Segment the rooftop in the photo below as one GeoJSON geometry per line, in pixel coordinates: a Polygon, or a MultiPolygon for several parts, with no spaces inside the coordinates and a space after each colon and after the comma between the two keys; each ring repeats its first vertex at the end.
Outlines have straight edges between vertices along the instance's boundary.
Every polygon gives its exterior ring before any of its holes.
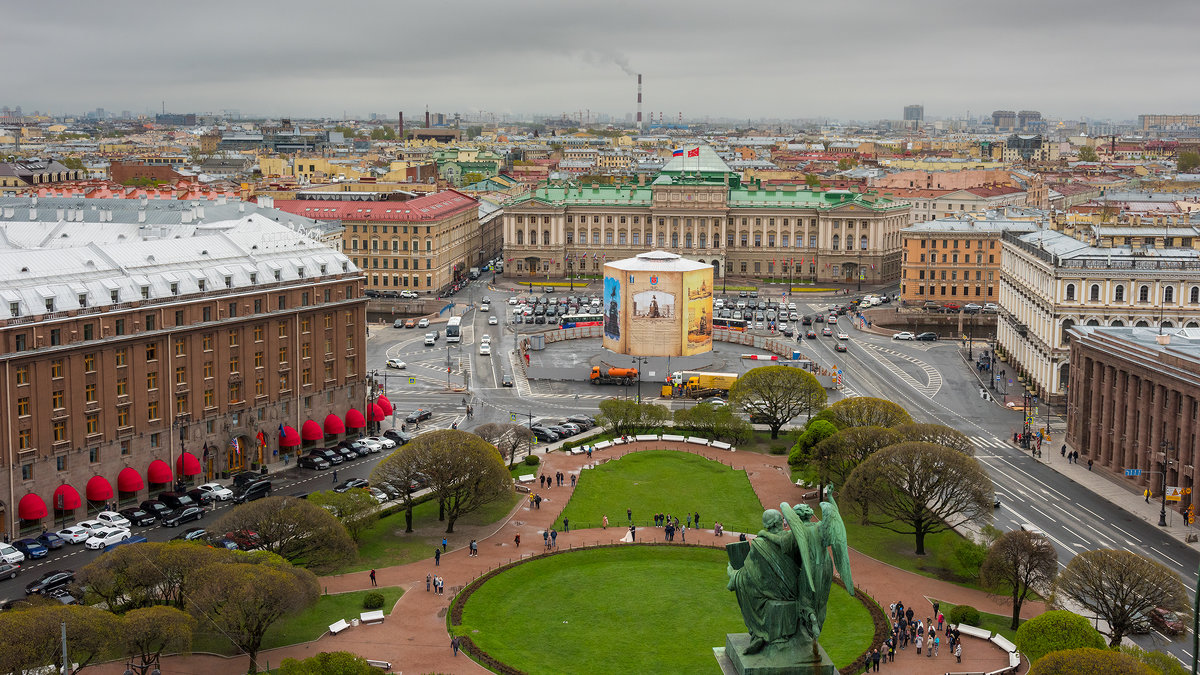
{"type": "Polygon", "coordinates": [[[629,258],[608,263],[604,266],[625,271],[685,272],[701,270],[712,270],[711,265],[700,263],[666,251],[654,250],[629,258]]]}
{"type": "Polygon", "coordinates": [[[401,202],[391,201],[377,202],[345,201],[274,200],[274,208],[313,219],[325,220],[399,222],[422,222],[439,220],[469,209],[477,208],[478,204],[474,198],[454,190],[448,190],[401,202]]]}

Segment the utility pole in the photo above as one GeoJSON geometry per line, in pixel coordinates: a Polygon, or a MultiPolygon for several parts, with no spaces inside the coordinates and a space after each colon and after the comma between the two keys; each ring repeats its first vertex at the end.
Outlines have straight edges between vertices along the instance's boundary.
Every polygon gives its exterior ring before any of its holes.
{"type": "Polygon", "coordinates": [[[642,372],[648,359],[647,357],[642,356],[638,357],[633,357],[633,363],[636,368],[639,364],[643,367],[638,368],[637,387],[637,402],[640,404],[642,400],[641,397],[641,392],[642,372]]]}
{"type": "Polygon", "coordinates": [[[1169,459],[1169,451],[1175,448],[1173,444],[1167,441],[1162,441],[1161,446],[1163,453],[1163,459],[1160,463],[1161,469],[1161,506],[1158,526],[1163,527],[1167,526],[1165,505],[1166,499],[1167,477],[1167,469],[1171,462],[1169,459]]]}

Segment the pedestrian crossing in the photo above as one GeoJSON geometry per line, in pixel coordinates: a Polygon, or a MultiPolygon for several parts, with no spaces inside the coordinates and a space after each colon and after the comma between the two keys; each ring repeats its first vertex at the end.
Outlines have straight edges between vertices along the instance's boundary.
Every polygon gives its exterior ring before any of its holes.
{"type": "Polygon", "coordinates": [[[1003,440],[993,436],[989,437],[985,436],[967,436],[974,447],[985,449],[1001,449],[1009,446],[1003,440]]]}

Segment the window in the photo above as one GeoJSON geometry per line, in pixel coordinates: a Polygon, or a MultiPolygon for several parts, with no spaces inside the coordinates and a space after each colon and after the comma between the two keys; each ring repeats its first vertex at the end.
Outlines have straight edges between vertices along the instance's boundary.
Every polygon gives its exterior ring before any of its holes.
{"type": "Polygon", "coordinates": [[[95,372],[95,353],[88,353],[84,355],[84,369],[86,373],[90,373],[95,372]]]}
{"type": "Polygon", "coordinates": [[[176,396],[175,401],[175,414],[180,415],[187,413],[187,397],[184,393],[176,396]]]}
{"type": "Polygon", "coordinates": [[[97,385],[94,383],[87,383],[85,386],[85,402],[89,403],[93,403],[97,402],[97,385]]]}
{"type": "Polygon", "coordinates": [[[832,237],[832,248],[837,250],[840,246],[840,239],[839,235],[835,234],[832,237]]]}
{"type": "Polygon", "coordinates": [[[181,357],[186,355],[185,341],[181,338],[177,338],[174,342],[174,353],[176,357],[181,357]]]}
{"type": "Polygon", "coordinates": [[[148,420],[152,421],[160,419],[159,416],[159,407],[157,401],[150,401],[147,405],[147,414],[148,420]]]}
{"type": "Polygon", "coordinates": [[[279,357],[278,361],[282,364],[287,362],[288,348],[284,346],[280,347],[278,353],[279,357]]]}
{"type": "Polygon", "coordinates": [[[146,361],[153,361],[157,360],[157,346],[154,344],[148,344],[145,349],[146,351],[146,361]]]}
{"type": "Polygon", "coordinates": [[[1118,302],[1124,302],[1125,290],[1123,285],[1117,285],[1114,290],[1114,300],[1118,302]]]}
{"type": "Polygon", "coordinates": [[[1075,284],[1071,283],[1072,284],[1067,284],[1066,289],[1065,299],[1069,301],[1075,301],[1075,284]]]}
{"type": "Polygon", "coordinates": [[[213,347],[213,342],[211,334],[207,334],[202,337],[202,347],[203,351],[208,352],[212,351],[213,347]]]}
{"type": "Polygon", "coordinates": [[[145,330],[149,331],[156,329],[156,320],[155,315],[151,314],[147,314],[145,317],[145,330]]]}
{"type": "Polygon", "coordinates": [[[89,435],[93,435],[99,433],[99,415],[96,413],[91,413],[86,416],[86,433],[89,435]]]}
{"type": "Polygon", "coordinates": [[[125,396],[128,394],[127,383],[127,378],[121,378],[116,381],[116,394],[119,398],[121,396],[125,396]]]}
{"type": "MultiPolygon", "coordinates": [[[[26,429],[18,431],[18,449],[23,450],[32,449],[31,437],[32,438],[31,430],[26,429]]],[[[27,467],[23,467],[23,479],[28,480],[31,476],[24,471],[27,467]]]]}
{"type": "Polygon", "coordinates": [[[256,351],[254,358],[254,364],[255,368],[262,368],[264,361],[264,353],[261,351],[256,351]]]}
{"type": "Polygon", "coordinates": [[[860,250],[868,250],[868,238],[866,235],[862,235],[860,239],[860,250]]]}
{"type": "Polygon", "coordinates": [[[66,421],[57,421],[53,423],[53,440],[56,442],[67,441],[66,426],[66,421]]]}
{"type": "Polygon", "coordinates": [[[1163,295],[1163,303],[1170,303],[1174,302],[1174,286],[1168,286],[1164,288],[1163,295]]]}
{"type": "Polygon", "coordinates": [[[240,371],[239,367],[240,361],[237,356],[231,356],[229,360],[229,372],[236,373],[240,371]]]}
{"type": "Polygon", "coordinates": [[[88,341],[94,339],[94,323],[86,323],[83,327],[83,340],[88,341]]]}
{"type": "Polygon", "coordinates": [[[1138,303],[1144,303],[1149,302],[1149,288],[1146,284],[1139,287],[1138,296],[1138,303]]]}
{"type": "Polygon", "coordinates": [[[312,379],[311,368],[304,368],[302,371],[302,385],[307,386],[312,384],[312,379]]]}
{"type": "Polygon", "coordinates": [[[287,336],[287,323],[281,320],[278,324],[278,337],[283,338],[287,336]]]}
{"type": "Polygon", "coordinates": [[[29,382],[29,366],[18,366],[16,369],[16,385],[27,385],[29,382]]]}
{"type": "Polygon", "coordinates": [[[215,393],[213,389],[206,389],[203,394],[203,403],[205,408],[210,408],[215,407],[215,393]]]}
{"type": "Polygon", "coordinates": [[[93,464],[99,463],[101,460],[101,452],[99,448],[90,448],[89,451],[89,462],[93,464]]]}
{"type": "Polygon", "coordinates": [[[51,362],[51,377],[55,379],[59,379],[63,377],[63,362],[60,358],[51,362]]]}
{"type": "Polygon", "coordinates": [[[238,332],[235,328],[234,330],[228,330],[228,341],[230,347],[238,347],[238,332]]]}
{"type": "Polygon", "coordinates": [[[17,414],[22,417],[30,414],[30,397],[19,397],[17,404],[17,414]]]}
{"type": "Polygon", "coordinates": [[[203,365],[202,369],[204,379],[211,379],[213,376],[213,361],[206,361],[203,365]]]}
{"type": "Polygon", "coordinates": [[[1090,286],[1089,295],[1089,301],[1094,302],[1098,302],[1100,299],[1100,287],[1097,283],[1090,286]]]}
{"type": "Polygon", "coordinates": [[[1190,291],[1189,296],[1189,304],[1200,304],[1200,287],[1193,286],[1190,291]]]}
{"type": "Polygon", "coordinates": [[[265,388],[265,382],[264,378],[256,378],[255,385],[255,392],[256,396],[265,396],[266,393],[265,388]]]}
{"type": "Polygon", "coordinates": [[[61,339],[61,329],[54,328],[50,332],[50,346],[57,346],[62,344],[61,339]]]}
{"type": "Polygon", "coordinates": [[[186,371],[185,367],[180,366],[175,368],[175,382],[177,385],[186,383],[186,371]]]}
{"type": "Polygon", "coordinates": [[[263,327],[260,325],[254,327],[253,333],[255,342],[262,342],[263,338],[263,327]]]}
{"type": "MultiPolygon", "coordinates": [[[[120,428],[129,427],[129,409],[127,405],[119,408],[117,412],[117,426],[120,428]]],[[[128,448],[123,445],[122,455],[128,454],[128,448]]]]}
{"type": "Polygon", "coordinates": [[[229,386],[229,399],[230,403],[236,403],[242,401],[240,390],[241,386],[240,383],[231,383],[229,386]]]}
{"type": "Polygon", "coordinates": [[[212,314],[211,307],[202,307],[202,321],[207,322],[212,321],[212,314]]]}

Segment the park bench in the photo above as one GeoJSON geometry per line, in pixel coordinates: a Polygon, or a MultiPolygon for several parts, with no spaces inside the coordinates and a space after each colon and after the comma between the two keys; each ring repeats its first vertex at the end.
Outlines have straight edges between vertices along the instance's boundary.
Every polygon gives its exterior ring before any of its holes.
{"type": "Polygon", "coordinates": [[[329,625],[329,632],[335,635],[346,629],[350,627],[350,624],[344,619],[339,619],[336,623],[329,625]]]}
{"type": "Polygon", "coordinates": [[[688,443],[706,446],[709,444],[709,439],[698,437],[687,437],[686,442],[688,443]]]}
{"type": "Polygon", "coordinates": [[[986,640],[990,639],[992,634],[991,631],[984,629],[960,623],[955,627],[962,633],[974,637],[986,640]]]}
{"type": "Polygon", "coordinates": [[[373,610],[375,611],[362,612],[360,615],[360,620],[362,624],[381,623],[384,621],[385,617],[382,610],[373,610]]]}
{"type": "Polygon", "coordinates": [[[1016,652],[1016,646],[1011,641],[999,634],[996,634],[991,637],[991,641],[1002,649],[1011,654],[1016,652]]]}
{"type": "Polygon", "coordinates": [[[728,443],[717,441],[713,441],[710,443],[711,447],[712,447],[724,450],[728,450],[733,451],[733,447],[728,443]]]}
{"type": "Polygon", "coordinates": [[[518,478],[518,482],[523,483],[530,483],[536,479],[536,474],[521,474],[518,478]]]}
{"type": "Polygon", "coordinates": [[[391,671],[391,666],[390,662],[381,660],[371,659],[366,659],[367,665],[374,667],[387,671],[391,671]]]}
{"type": "MultiPolygon", "coordinates": [[[[676,442],[685,442],[685,437],[681,435],[665,434],[661,436],[661,441],[676,442]]],[[[638,440],[642,440],[642,436],[638,436],[638,440]]],[[[652,440],[658,440],[656,439],[649,439],[652,440]]]]}

